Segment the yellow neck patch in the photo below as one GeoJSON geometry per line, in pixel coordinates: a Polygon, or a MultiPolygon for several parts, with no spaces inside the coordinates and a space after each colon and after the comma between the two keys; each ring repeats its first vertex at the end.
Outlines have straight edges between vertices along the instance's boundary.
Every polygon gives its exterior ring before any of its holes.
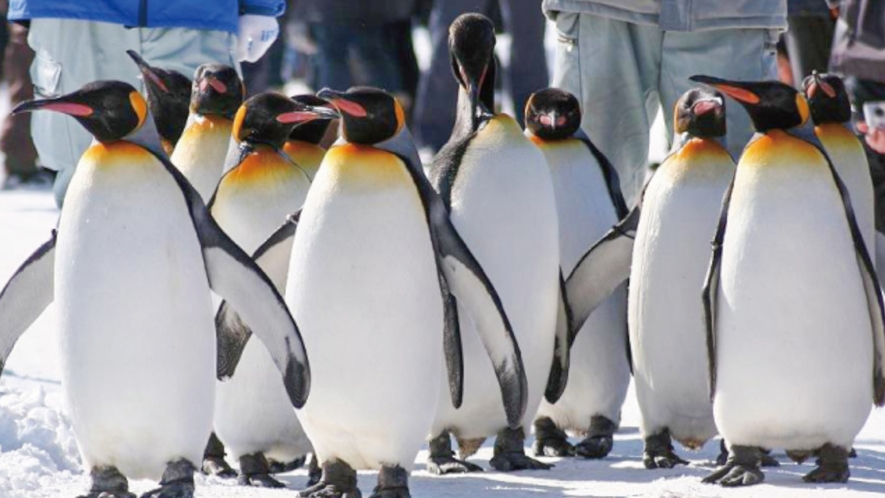
{"type": "Polygon", "coordinates": [[[147,105],[143,97],[137,92],[134,91],[129,94],[130,103],[138,118],[138,126],[135,128],[140,128],[144,123],[147,116],[147,105]]]}

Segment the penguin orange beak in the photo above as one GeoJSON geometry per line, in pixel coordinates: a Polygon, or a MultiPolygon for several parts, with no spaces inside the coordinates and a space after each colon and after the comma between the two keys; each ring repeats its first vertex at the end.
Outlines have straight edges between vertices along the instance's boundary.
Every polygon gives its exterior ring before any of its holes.
{"type": "Polygon", "coordinates": [[[161,90],[166,93],[168,93],[169,89],[159,76],[156,74],[155,69],[151,66],[136,52],[132,50],[126,50],[127,54],[135,61],[143,77],[150,80],[152,82],[161,90]]]}
{"type": "Polygon", "coordinates": [[[303,109],[282,113],[276,116],[276,120],[281,123],[288,124],[295,123],[300,124],[319,119],[335,119],[340,117],[338,113],[332,109],[322,106],[303,106],[303,109]]]}
{"type": "Polygon", "coordinates": [[[759,96],[749,88],[746,83],[740,82],[730,81],[714,77],[701,75],[696,75],[689,78],[689,80],[711,86],[715,88],[724,94],[740,102],[751,105],[758,104],[761,100],[759,96]]]}
{"type": "Polygon", "coordinates": [[[227,86],[221,81],[211,75],[206,75],[200,82],[198,87],[200,92],[205,93],[209,87],[213,88],[217,92],[223,94],[227,92],[227,86]]]}
{"type": "Polygon", "coordinates": [[[708,113],[721,109],[722,105],[721,103],[714,100],[698,100],[692,107],[692,113],[696,116],[701,116],[708,113]]]}
{"type": "Polygon", "coordinates": [[[812,80],[805,90],[806,97],[809,99],[813,98],[817,91],[821,90],[830,98],[836,98],[836,92],[833,87],[821,79],[816,70],[812,72],[812,80]]]}
{"type": "Polygon", "coordinates": [[[357,118],[362,118],[367,116],[367,112],[363,106],[355,102],[348,100],[346,93],[340,92],[326,88],[318,92],[317,96],[328,101],[339,111],[357,118]]]}
{"type": "Polygon", "coordinates": [[[86,117],[91,116],[94,112],[93,108],[85,104],[75,101],[76,94],[62,97],[42,100],[36,100],[26,101],[19,104],[11,111],[12,115],[28,112],[43,110],[53,111],[77,117],[86,117]]]}

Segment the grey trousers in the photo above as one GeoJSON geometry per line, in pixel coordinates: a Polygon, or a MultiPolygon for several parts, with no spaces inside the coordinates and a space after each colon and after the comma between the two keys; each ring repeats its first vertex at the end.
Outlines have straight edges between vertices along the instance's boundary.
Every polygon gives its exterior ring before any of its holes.
{"type": "MultiPolygon", "coordinates": [[[[691,32],[664,32],[655,26],[641,25],[585,14],[559,12],[555,17],[558,36],[553,85],[572,92],[581,101],[583,113],[582,127],[618,170],[624,196],[630,206],[635,202],[645,180],[650,128],[660,105],[663,110],[669,137],[673,135],[673,111],[676,100],[686,91],[696,85],[687,78],[693,75],[703,74],[738,80],[775,79],[777,30],[764,29],[727,29],[691,32]]],[[[753,133],[748,115],[737,103],[728,100],[726,107],[729,150],[736,159],[753,133]]]]}
{"type": "MultiPolygon", "coordinates": [[[[207,62],[218,62],[239,68],[235,55],[236,35],[222,31],[208,31],[183,28],[126,28],[118,24],[68,19],[33,19],[27,41],[36,53],[31,72],[36,98],[56,97],[75,91],[87,83],[98,80],[120,80],[131,84],[137,89],[142,89],[139,70],[126,53],[130,49],[140,53],[150,64],[167,69],[174,69],[191,78],[197,66],[207,62]]],[[[91,143],[92,137],[74,118],[54,112],[35,112],[32,119],[32,134],[41,162],[44,166],[58,171],[54,189],[57,203],[61,205],[68,184],[81,155],[91,143]]]]}

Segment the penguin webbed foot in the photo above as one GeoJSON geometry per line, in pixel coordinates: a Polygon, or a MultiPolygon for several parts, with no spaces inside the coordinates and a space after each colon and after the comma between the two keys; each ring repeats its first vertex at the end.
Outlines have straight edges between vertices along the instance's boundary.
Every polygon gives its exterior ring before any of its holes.
{"type": "Polygon", "coordinates": [[[566,432],[556,426],[552,419],[545,417],[541,417],[534,422],[535,434],[535,441],[533,445],[533,452],[535,456],[560,457],[569,457],[575,455],[575,447],[568,442],[566,432]]]}
{"type": "Polygon", "coordinates": [[[408,473],[402,467],[398,466],[389,467],[385,466],[379,471],[378,482],[370,498],[410,498],[410,494],[408,486],[408,473]]]}
{"type": "Polygon", "coordinates": [[[325,462],[322,466],[322,476],[319,482],[299,492],[298,496],[304,498],[362,498],[361,493],[357,486],[357,473],[351,466],[344,462],[340,461],[333,461],[331,462],[325,462]]]}
{"type": "Polygon", "coordinates": [[[76,498],[136,498],[136,495],[128,491],[128,480],[115,467],[107,466],[95,466],[90,471],[92,485],[89,493],[76,498]]]}
{"type": "Polygon", "coordinates": [[[214,432],[211,434],[204,452],[201,470],[202,474],[226,478],[233,478],[237,477],[237,472],[229,465],[225,459],[225,448],[223,444],[214,432]]]}
{"type": "Polygon", "coordinates": [[[430,472],[439,475],[476,472],[483,472],[482,468],[475,464],[455,458],[454,453],[451,448],[451,441],[448,433],[444,432],[441,435],[429,441],[430,453],[426,462],[426,469],[430,472]]]}
{"type": "Polygon", "coordinates": [[[754,485],[763,482],[765,476],[759,468],[761,461],[761,451],[758,447],[740,446],[732,446],[726,465],[722,466],[706,477],[701,482],[710,484],[717,483],[726,487],[733,487],[754,485]]]}
{"type": "Polygon", "coordinates": [[[307,486],[308,488],[312,487],[316,485],[321,481],[322,475],[322,470],[319,464],[317,456],[313,453],[310,460],[308,464],[308,479],[307,486]]]}
{"type": "Polygon", "coordinates": [[[196,467],[189,461],[185,459],[181,459],[176,461],[168,463],[160,482],[160,487],[142,494],[140,498],[193,498],[194,494],[194,474],[196,467]]]}
{"type": "Polygon", "coordinates": [[[284,473],[296,470],[304,466],[306,459],[306,455],[287,462],[268,461],[269,473],[272,474],[277,474],[284,473]]]}
{"type": "Polygon", "coordinates": [[[674,451],[670,434],[668,429],[664,429],[660,433],[649,436],[645,439],[643,455],[643,463],[646,469],[669,469],[679,465],[687,465],[690,463],[678,456],[674,451]]]}
{"type": "Polygon", "coordinates": [[[497,470],[503,472],[521,470],[550,470],[554,465],[544,463],[526,456],[523,443],[525,438],[522,428],[514,430],[506,428],[498,433],[495,444],[493,457],[490,461],[490,465],[497,470]]]}
{"type": "Polygon", "coordinates": [[[241,474],[237,477],[238,485],[262,488],[285,488],[286,484],[274,478],[268,474],[261,474],[249,475],[241,474]]]}
{"type": "Polygon", "coordinates": [[[277,480],[270,475],[271,470],[268,462],[263,453],[258,452],[253,454],[244,455],[239,458],[240,472],[237,479],[239,485],[263,488],[286,488],[285,484],[277,480]]]}
{"type": "Polygon", "coordinates": [[[847,449],[828,444],[825,444],[818,452],[817,467],[803,477],[803,481],[811,483],[844,483],[848,481],[850,476],[850,472],[848,463],[849,453],[847,449]]]}
{"type": "Polygon", "coordinates": [[[613,447],[613,435],[617,428],[617,424],[611,420],[603,416],[596,415],[591,418],[591,424],[586,438],[575,446],[575,452],[577,456],[589,459],[600,459],[605,457],[609,454],[613,447]]]}

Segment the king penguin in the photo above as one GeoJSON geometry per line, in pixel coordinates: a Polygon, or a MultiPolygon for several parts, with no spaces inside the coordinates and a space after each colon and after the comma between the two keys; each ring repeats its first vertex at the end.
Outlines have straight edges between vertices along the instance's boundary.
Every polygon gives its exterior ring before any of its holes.
{"type": "Polygon", "coordinates": [[[707,334],[710,387],[716,424],[730,451],[727,463],[704,480],[730,486],[750,485],[763,481],[758,447],[783,447],[790,456],[817,454],[817,467],[803,477],[806,482],[845,482],[849,478],[848,451],[867,418],[873,402],[880,406],[885,402],[885,374],[883,370],[883,308],[881,288],[852,209],[849,193],[812,129],[808,104],[797,90],[778,82],[737,82],[697,75],[690,79],[709,85],[740,103],[749,114],[757,133],[742,153],[733,181],[724,198],[703,294],[707,334]]]}
{"type": "Polygon", "coordinates": [[[405,124],[403,108],[391,95],[376,89],[356,88],[344,93],[324,90],[317,95],[330,101],[341,114],[342,139],[327,152],[296,223],[293,217],[256,251],[256,261],[264,266],[290,254],[286,301],[303,327],[306,347],[314,358],[311,402],[296,412],[311,442],[322,469],[321,481],[300,494],[309,497],[359,497],[356,468],[381,469],[373,497],[409,497],[408,473],[433,421],[440,390],[443,362],[448,366],[447,403],[458,406],[462,400],[463,366],[453,295],[471,315],[484,342],[498,381],[508,425],[518,427],[525,413],[527,386],[520,350],[497,292],[450,220],[444,205],[424,174],[405,124]],[[278,249],[291,243],[291,251],[278,249]]]}
{"type": "MultiPolygon", "coordinates": [[[[325,120],[338,115],[332,109],[320,107],[313,108],[274,93],[262,93],[247,100],[236,113],[232,134],[241,152],[235,156],[237,163],[228,167],[208,207],[214,219],[244,251],[251,254],[282,225],[288,215],[301,208],[310,186],[310,176],[280,150],[293,128],[310,122],[325,114],[325,120]]],[[[239,464],[241,484],[263,487],[285,487],[271,476],[269,461],[282,465],[303,458],[310,450],[310,445],[285,394],[285,390],[271,356],[260,342],[251,341],[243,350],[236,376],[218,385],[214,422],[216,433],[239,464]]],[[[286,274],[276,274],[265,269],[279,291],[284,292],[286,274]]]]}
{"type": "Polygon", "coordinates": [[[877,258],[874,204],[874,192],[869,162],[863,145],[854,133],[849,129],[851,117],[851,105],[842,79],[835,75],[827,74],[819,74],[815,72],[803,80],[803,90],[809,105],[812,119],[815,125],[815,134],[822,143],[836,170],[848,190],[856,219],[868,251],[875,266],[877,258]]]}
{"type": "Polygon", "coordinates": [[[295,407],[304,405],[310,386],[309,366],[300,333],[283,300],[264,272],[217,226],[189,182],[166,160],[156,135],[143,132],[152,126],[143,97],[125,82],[102,81],[88,84],[78,91],[58,98],[21,103],[13,112],[45,110],[73,115],[96,139],[83,155],[71,182],[57,232],[20,267],[0,294],[0,367],[20,335],[53,300],[58,313],[63,392],[84,467],[93,482],[87,497],[130,497],[127,478],[161,478],[161,487],[144,495],[149,498],[192,497],[194,488],[193,474],[211,428],[215,388],[216,358],[210,289],[229,300],[270,351],[283,376],[288,398],[295,407]]]}
{"type": "Polygon", "coordinates": [[[144,82],[146,99],[164,150],[168,156],[172,153],[186,126],[189,110],[192,83],[187,77],[176,71],[151,66],[136,52],[132,50],[127,50],[127,54],[134,60],[140,71],[144,82]]]}
{"type": "MultiPolygon", "coordinates": [[[[630,378],[630,371],[627,335],[626,288],[622,287],[613,293],[585,323],[571,347],[572,355],[566,390],[554,405],[543,399],[534,423],[535,435],[534,453],[538,456],[568,456],[576,454],[588,458],[602,458],[610,452],[630,378]],[[568,443],[564,429],[586,435],[574,448],[568,443]]],[[[559,221],[560,263],[564,273],[570,272],[589,246],[627,214],[627,208],[621,193],[617,173],[608,160],[580,129],[581,111],[578,101],[573,95],[562,90],[549,88],[533,94],[526,103],[526,135],[543,151],[552,175],[559,221]]]]}
{"type": "Polygon", "coordinates": [[[231,143],[233,119],[244,99],[245,89],[236,71],[231,67],[219,64],[202,64],[195,72],[187,125],[170,158],[172,162],[192,184],[205,202],[209,201],[223,173],[229,148],[236,148],[231,143]]]}
{"type": "MultiPolygon", "coordinates": [[[[332,122],[335,118],[317,115],[316,119],[300,124],[294,128],[283,146],[283,151],[297,164],[304,170],[311,179],[315,177],[326,151],[321,144],[332,122]]],[[[295,101],[308,106],[323,106],[325,101],[315,96],[307,94],[290,97],[295,101]]]]}
{"type": "Polygon", "coordinates": [[[460,409],[441,401],[431,435],[428,469],[438,473],[460,472],[480,470],[477,465],[463,461],[489,436],[497,435],[491,466],[499,470],[547,469],[551,466],[527,457],[523,444],[551,375],[554,353],[567,355],[567,337],[561,337],[555,349],[561,276],[559,266],[559,232],[553,182],[543,153],[524,136],[518,124],[506,114],[493,114],[495,70],[493,52],[495,43],[494,26],[487,17],[477,14],[464,14],[453,22],[449,31],[449,44],[454,74],[460,86],[456,123],[449,141],[433,160],[429,176],[450,214],[452,221],[485,269],[498,290],[522,350],[529,387],[526,416],[520,427],[510,427],[501,408],[492,366],[485,360],[481,342],[470,320],[461,318],[464,359],[464,400],[460,409]],[[450,446],[450,432],[461,442],[461,460],[455,459],[450,446]]]}

